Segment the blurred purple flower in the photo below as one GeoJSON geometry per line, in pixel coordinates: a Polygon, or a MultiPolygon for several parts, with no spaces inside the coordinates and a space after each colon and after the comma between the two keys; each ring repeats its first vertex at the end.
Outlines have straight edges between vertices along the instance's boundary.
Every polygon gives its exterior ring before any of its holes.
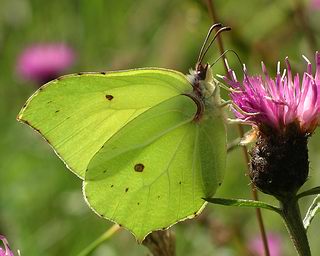
{"type": "Polygon", "coordinates": [[[60,75],[74,63],[75,56],[74,51],[70,47],[65,44],[61,43],[51,43],[47,44],[36,44],[26,48],[20,55],[18,58],[17,65],[16,69],[21,78],[34,81],[41,85],[55,78],[60,75]]]}
{"type": "Polygon", "coordinates": [[[320,55],[317,51],[316,56],[316,71],[314,76],[312,73],[312,66],[309,60],[304,57],[307,62],[307,69],[302,78],[302,83],[300,82],[299,73],[292,77],[291,68],[287,57],[285,61],[287,68],[282,76],[280,73],[280,66],[278,62],[278,70],[275,79],[270,78],[264,64],[262,62],[262,69],[264,73],[264,78],[261,76],[249,76],[245,68],[244,69],[245,76],[243,82],[238,82],[233,70],[229,70],[230,79],[224,78],[227,83],[235,90],[230,95],[234,103],[234,112],[237,118],[247,123],[257,127],[261,130],[275,129],[281,132],[285,132],[289,124],[296,124],[302,133],[312,133],[319,123],[320,119],[320,55]]]}
{"type": "Polygon", "coordinates": [[[311,0],[310,2],[310,6],[312,9],[316,9],[319,10],[320,8],[320,0],[311,0]]]}
{"type": "MultiPolygon", "coordinates": [[[[269,245],[270,256],[283,256],[281,244],[282,243],[281,238],[279,235],[273,233],[269,233],[268,235],[267,233],[268,247],[269,245]]],[[[263,243],[260,237],[256,237],[249,241],[249,249],[252,254],[258,256],[263,256],[264,254],[264,248],[263,243]]]]}
{"type": "Polygon", "coordinates": [[[10,249],[8,242],[4,236],[0,235],[0,239],[2,242],[4,246],[4,247],[1,246],[1,242],[0,245],[0,256],[14,256],[13,252],[10,249]]]}

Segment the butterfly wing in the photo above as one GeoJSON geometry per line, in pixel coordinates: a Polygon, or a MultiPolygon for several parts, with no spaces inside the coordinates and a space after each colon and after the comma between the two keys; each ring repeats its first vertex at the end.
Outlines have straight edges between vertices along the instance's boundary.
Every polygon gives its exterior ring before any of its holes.
{"type": "Polygon", "coordinates": [[[225,163],[225,134],[222,119],[213,115],[206,115],[198,122],[194,120],[197,110],[197,105],[189,96],[179,95],[157,104],[134,119],[108,140],[90,162],[85,176],[84,191],[88,204],[101,216],[118,223],[130,230],[140,242],[150,231],[166,228],[184,219],[195,217],[203,208],[205,204],[203,197],[209,197],[213,195],[221,181],[225,163]]]}
{"type": "Polygon", "coordinates": [[[51,145],[57,154],[75,174],[82,178],[90,160],[106,141],[130,121],[151,107],[167,99],[193,89],[182,73],[163,69],[138,69],[128,71],[104,73],[86,73],[75,75],[68,75],[52,81],[42,87],[31,97],[18,115],[18,120],[28,124],[40,133],[51,145]]]}
{"type": "Polygon", "coordinates": [[[18,116],[19,120],[33,127],[49,142],[56,152],[73,172],[84,179],[84,191],[87,201],[95,212],[125,226],[141,241],[150,231],[168,227],[181,220],[194,217],[200,212],[205,203],[201,198],[212,196],[221,181],[225,160],[225,135],[223,121],[214,111],[208,110],[200,120],[194,118],[198,110],[194,100],[182,94],[192,92],[192,87],[183,74],[174,71],[158,69],[143,69],[103,74],[83,74],[66,76],[51,82],[38,90],[28,101],[18,116]]]}

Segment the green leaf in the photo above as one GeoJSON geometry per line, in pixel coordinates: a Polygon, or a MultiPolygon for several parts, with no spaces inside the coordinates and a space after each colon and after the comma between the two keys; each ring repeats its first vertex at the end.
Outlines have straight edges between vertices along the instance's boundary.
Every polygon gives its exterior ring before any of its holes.
{"type": "Polygon", "coordinates": [[[234,199],[214,198],[205,198],[205,200],[209,202],[214,204],[218,204],[227,206],[231,206],[246,207],[261,208],[271,210],[280,214],[282,214],[281,213],[280,209],[276,207],[261,201],[250,200],[242,199],[234,199]]]}
{"type": "Polygon", "coordinates": [[[313,201],[309,208],[303,221],[304,227],[306,231],[309,227],[311,223],[311,222],[315,216],[319,211],[320,207],[320,195],[317,195],[315,199],[313,201]]]}
{"type": "Polygon", "coordinates": [[[320,186],[316,187],[315,187],[309,190],[303,192],[297,195],[297,199],[299,199],[305,196],[313,195],[318,194],[320,194],[320,186]]]}

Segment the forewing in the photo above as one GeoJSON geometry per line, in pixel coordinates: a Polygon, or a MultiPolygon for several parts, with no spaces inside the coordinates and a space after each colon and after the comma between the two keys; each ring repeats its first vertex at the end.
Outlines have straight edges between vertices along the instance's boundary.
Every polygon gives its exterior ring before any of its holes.
{"type": "Polygon", "coordinates": [[[66,76],[52,81],[42,87],[31,97],[18,115],[18,120],[26,123],[35,129],[47,140],[69,168],[79,176],[83,177],[89,161],[107,140],[130,121],[151,107],[167,99],[191,90],[191,86],[183,75],[175,71],[160,69],[139,69],[120,72],[102,73],[87,73],[66,76]]]}

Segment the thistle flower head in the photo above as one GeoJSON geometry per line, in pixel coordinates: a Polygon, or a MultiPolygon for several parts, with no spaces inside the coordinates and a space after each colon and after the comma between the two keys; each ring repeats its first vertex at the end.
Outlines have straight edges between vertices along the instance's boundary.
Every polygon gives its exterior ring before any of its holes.
{"type": "Polygon", "coordinates": [[[4,236],[0,235],[0,256],[14,256],[13,252],[11,251],[7,240],[4,236]],[[2,248],[1,242],[3,243],[3,247],[2,248]]]}
{"type": "Polygon", "coordinates": [[[311,0],[310,2],[310,6],[312,10],[319,10],[320,8],[320,0],[311,0]]]}
{"type": "Polygon", "coordinates": [[[319,123],[320,119],[320,55],[317,51],[316,56],[316,71],[314,76],[312,73],[312,64],[304,57],[307,62],[307,68],[302,77],[302,82],[299,74],[293,76],[288,58],[285,59],[287,68],[281,76],[280,69],[280,64],[278,63],[277,75],[273,80],[268,73],[264,64],[262,62],[262,69],[265,76],[249,76],[245,67],[244,69],[244,78],[242,82],[238,81],[233,71],[229,69],[229,74],[231,79],[225,77],[225,81],[234,89],[230,96],[231,96],[235,107],[233,109],[236,117],[244,122],[257,127],[262,131],[267,131],[269,130],[281,132],[286,132],[288,126],[295,123],[303,134],[311,134],[315,129],[319,123]]]}
{"type": "Polygon", "coordinates": [[[249,175],[252,182],[257,188],[263,192],[274,196],[281,200],[295,195],[300,188],[307,180],[309,171],[308,148],[307,146],[308,138],[319,124],[320,120],[320,55],[317,51],[316,56],[316,70],[314,76],[312,72],[312,66],[309,60],[304,57],[307,63],[307,67],[301,78],[298,73],[293,76],[288,58],[285,60],[287,69],[281,75],[280,70],[280,64],[278,63],[277,73],[274,79],[270,77],[263,62],[262,69],[264,75],[250,76],[244,66],[244,78],[242,82],[238,81],[233,71],[229,69],[229,78],[224,78],[226,82],[232,87],[231,97],[233,102],[233,110],[237,118],[244,122],[252,125],[257,132],[256,142],[250,152],[251,157],[249,175]]]}
{"type": "Polygon", "coordinates": [[[26,48],[23,51],[18,58],[17,65],[16,69],[21,78],[37,82],[39,85],[49,81],[55,78],[60,75],[68,68],[73,64],[74,60],[74,53],[72,49],[68,46],[62,43],[50,43],[46,44],[36,44],[26,48]]]}

